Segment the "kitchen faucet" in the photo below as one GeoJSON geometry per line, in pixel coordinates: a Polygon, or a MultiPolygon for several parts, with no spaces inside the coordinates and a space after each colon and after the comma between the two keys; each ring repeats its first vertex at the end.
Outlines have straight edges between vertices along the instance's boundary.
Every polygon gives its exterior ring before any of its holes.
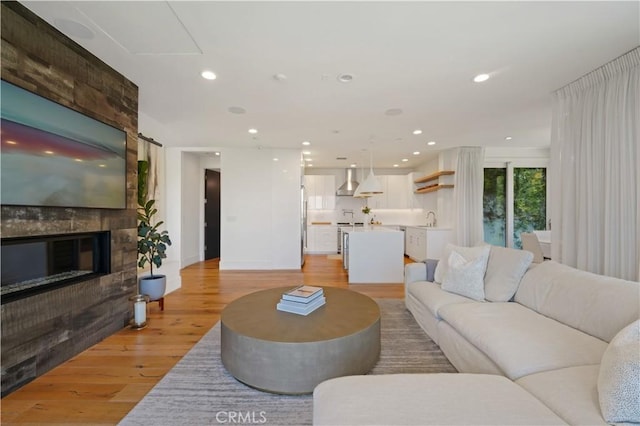
{"type": "Polygon", "coordinates": [[[431,211],[428,211],[427,216],[426,214],[427,226],[430,227],[435,227],[437,222],[435,212],[431,211]],[[430,219],[430,215],[434,216],[432,217],[434,218],[430,219]]]}

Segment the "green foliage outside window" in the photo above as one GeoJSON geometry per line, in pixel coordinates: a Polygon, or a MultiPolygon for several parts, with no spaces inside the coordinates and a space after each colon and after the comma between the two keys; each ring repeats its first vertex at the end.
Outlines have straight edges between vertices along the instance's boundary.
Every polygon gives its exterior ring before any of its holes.
{"type": "MultiPolygon", "coordinates": [[[[520,233],[544,229],[546,225],[546,168],[513,168],[514,189],[513,246],[521,249],[520,233]]],[[[506,226],[507,222],[506,209],[506,188],[507,168],[484,168],[484,189],[483,198],[485,243],[500,246],[506,246],[506,226]]]]}
{"type": "Polygon", "coordinates": [[[514,247],[521,248],[520,234],[523,232],[530,232],[533,230],[542,230],[546,228],[546,169],[542,168],[516,168],[514,171],[514,247]]]}
{"type": "Polygon", "coordinates": [[[506,246],[506,168],[486,168],[484,171],[484,186],[483,199],[484,217],[483,221],[485,241],[489,244],[499,246],[506,246]]]}

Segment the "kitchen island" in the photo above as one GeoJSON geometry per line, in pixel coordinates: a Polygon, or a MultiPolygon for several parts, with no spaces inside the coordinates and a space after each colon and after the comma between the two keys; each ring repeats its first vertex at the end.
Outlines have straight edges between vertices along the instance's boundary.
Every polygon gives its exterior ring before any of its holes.
{"type": "Polygon", "coordinates": [[[404,279],[404,233],[396,230],[375,226],[369,229],[363,228],[345,229],[343,245],[344,264],[348,271],[348,283],[402,283],[404,279]]]}

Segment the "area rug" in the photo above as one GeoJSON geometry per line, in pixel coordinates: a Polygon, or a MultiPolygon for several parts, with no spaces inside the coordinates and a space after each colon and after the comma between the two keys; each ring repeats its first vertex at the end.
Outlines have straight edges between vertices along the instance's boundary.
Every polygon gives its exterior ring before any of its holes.
{"type": "MultiPolygon", "coordinates": [[[[238,423],[272,425],[312,425],[312,395],[290,396],[269,394],[255,390],[237,381],[225,370],[220,358],[220,323],[217,323],[143,399],[119,424],[126,425],[205,425],[238,423]]],[[[456,372],[440,350],[419,327],[400,299],[377,299],[381,312],[381,358],[370,374],[419,373],[456,372]]]]}

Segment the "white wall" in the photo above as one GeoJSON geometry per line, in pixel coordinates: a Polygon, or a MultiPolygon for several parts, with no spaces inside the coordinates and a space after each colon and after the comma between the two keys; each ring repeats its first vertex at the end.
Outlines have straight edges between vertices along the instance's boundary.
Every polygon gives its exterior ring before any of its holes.
{"type": "MultiPolygon", "coordinates": [[[[455,187],[452,189],[443,189],[435,192],[437,195],[437,205],[436,214],[438,227],[453,228],[455,215],[454,208],[454,195],[455,187]]],[[[441,152],[438,161],[438,168],[434,171],[451,170],[456,171],[457,167],[457,162],[459,149],[455,148],[441,152]]],[[[454,180],[454,176],[442,176],[439,183],[449,184],[453,184],[454,180]]]]}
{"type": "Polygon", "coordinates": [[[182,212],[180,219],[181,223],[181,245],[180,262],[181,268],[197,262],[201,260],[200,241],[202,240],[203,228],[193,225],[197,223],[203,209],[204,174],[199,155],[195,153],[183,152],[182,159],[181,175],[182,179],[181,184],[182,189],[180,201],[182,212]]]}
{"type": "Polygon", "coordinates": [[[550,147],[527,148],[487,147],[485,150],[485,167],[504,167],[506,163],[510,163],[515,167],[547,167],[549,162],[550,154],[550,147]]]}
{"type": "MultiPolygon", "coordinates": [[[[443,196],[443,191],[438,191],[434,192],[421,194],[413,194],[415,205],[419,207],[419,212],[416,225],[426,225],[426,216],[429,211],[433,211],[436,215],[437,222],[437,226],[442,226],[440,220],[441,216],[438,211],[438,200],[443,196]]],[[[432,174],[442,169],[439,168],[439,161],[440,153],[437,158],[428,161],[419,165],[413,173],[411,177],[412,181],[427,175],[432,174]]],[[[414,192],[417,186],[414,183],[413,188],[414,192]]]]}
{"type": "Polygon", "coordinates": [[[234,149],[226,148],[221,150],[221,254],[220,269],[299,269],[301,260],[300,247],[301,194],[300,190],[301,178],[301,152],[297,150],[271,149],[234,149]]]}

